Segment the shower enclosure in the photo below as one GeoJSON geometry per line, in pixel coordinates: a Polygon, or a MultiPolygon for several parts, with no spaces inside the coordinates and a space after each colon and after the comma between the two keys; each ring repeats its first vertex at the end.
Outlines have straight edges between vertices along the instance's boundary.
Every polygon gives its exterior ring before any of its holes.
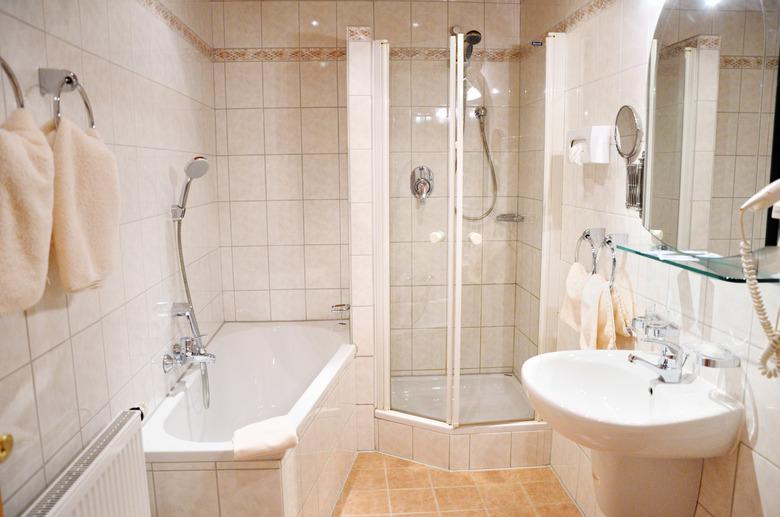
{"type": "Polygon", "coordinates": [[[389,313],[385,321],[388,349],[383,408],[431,419],[456,427],[469,424],[530,420],[535,415],[520,385],[519,374],[524,359],[536,353],[536,338],[531,330],[538,319],[538,290],[535,305],[524,272],[538,266],[538,256],[529,245],[522,214],[526,208],[519,187],[520,154],[519,61],[508,52],[485,51],[481,44],[482,36],[477,30],[463,31],[455,26],[442,49],[443,39],[415,43],[413,48],[385,44],[389,58],[389,93],[387,107],[389,133],[386,234],[389,241],[386,260],[389,313]]]}

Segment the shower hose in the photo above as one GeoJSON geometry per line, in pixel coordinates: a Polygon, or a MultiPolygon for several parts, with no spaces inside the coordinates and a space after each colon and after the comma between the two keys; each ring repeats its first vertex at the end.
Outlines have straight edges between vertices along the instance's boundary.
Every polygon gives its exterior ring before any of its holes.
{"type": "Polygon", "coordinates": [[[492,199],[490,207],[479,216],[469,216],[464,214],[463,219],[470,221],[479,221],[485,219],[494,211],[497,200],[497,193],[498,187],[495,167],[486,136],[486,118],[487,112],[485,106],[478,106],[474,111],[479,123],[483,150],[488,162],[490,170],[492,187],[492,199]]]}

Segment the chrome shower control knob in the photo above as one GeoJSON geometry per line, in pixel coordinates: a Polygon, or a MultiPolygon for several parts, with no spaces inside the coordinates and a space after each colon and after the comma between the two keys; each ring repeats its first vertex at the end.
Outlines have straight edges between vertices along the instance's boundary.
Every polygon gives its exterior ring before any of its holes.
{"type": "Polygon", "coordinates": [[[428,198],[432,194],[434,186],[433,179],[433,174],[430,168],[424,165],[421,165],[414,168],[411,173],[410,182],[411,191],[414,197],[422,201],[428,198]]]}

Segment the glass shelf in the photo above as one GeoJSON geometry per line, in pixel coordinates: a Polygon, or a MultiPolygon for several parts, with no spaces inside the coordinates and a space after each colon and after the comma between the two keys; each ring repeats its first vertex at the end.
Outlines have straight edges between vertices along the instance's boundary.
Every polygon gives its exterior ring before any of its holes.
{"type": "MultiPolygon", "coordinates": [[[[745,283],[740,256],[724,257],[705,252],[693,251],[680,251],[672,249],[642,249],[619,243],[618,249],[686,270],[728,282],[737,283],[745,283]]],[[[767,247],[754,251],[754,257],[758,266],[758,281],[764,283],[780,283],[780,247],[767,247]]]]}

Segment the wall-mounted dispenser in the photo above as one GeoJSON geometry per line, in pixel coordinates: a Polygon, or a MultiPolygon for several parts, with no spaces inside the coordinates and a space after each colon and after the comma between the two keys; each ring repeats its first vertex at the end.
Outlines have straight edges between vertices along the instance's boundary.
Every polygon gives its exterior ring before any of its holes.
{"type": "Polygon", "coordinates": [[[568,158],[570,162],[578,165],[589,164],[609,164],[609,150],[612,126],[592,126],[590,127],[574,129],[567,131],[568,154],[568,158]]]}
{"type": "Polygon", "coordinates": [[[432,194],[434,185],[433,174],[431,169],[423,164],[413,169],[410,176],[410,188],[413,195],[416,198],[422,203],[432,194]]]}

